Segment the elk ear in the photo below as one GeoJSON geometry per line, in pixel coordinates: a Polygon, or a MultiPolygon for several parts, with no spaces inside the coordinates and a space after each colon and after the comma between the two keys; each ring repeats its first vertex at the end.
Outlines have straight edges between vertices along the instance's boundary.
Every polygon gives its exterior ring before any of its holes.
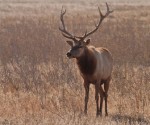
{"type": "Polygon", "coordinates": [[[73,41],[65,41],[72,47],[73,47],[73,41]]]}
{"type": "Polygon", "coordinates": [[[90,42],[90,39],[87,39],[85,43],[86,43],[87,46],[90,42]]]}

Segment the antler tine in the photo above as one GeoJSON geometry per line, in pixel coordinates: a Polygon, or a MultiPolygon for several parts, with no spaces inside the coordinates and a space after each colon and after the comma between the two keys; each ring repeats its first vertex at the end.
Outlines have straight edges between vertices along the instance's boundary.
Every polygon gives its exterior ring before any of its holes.
{"type": "Polygon", "coordinates": [[[61,21],[63,26],[63,29],[61,29],[61,27],[58,28],[61,30],[66,29],[65,28],[65,25],[63,20],[63,16],[64,16],[66,12],[66,8],[63,12],[63,5],[62,8],[60,18],[61,21]]]}
{"type": "Polygon", "coordinates": [[[61,13],[63,16],[66,12],[66,8],[63,12],[63,5],[62,8],[61,13]]]}
{"type": "Polygon", "coordinates": [[[108,5],[106,1],[107,12],[106,15],[107,13],[106,17],[109,13],[112,13],[114,11],[112,10],[111,12],[108,5]]]}
{"type": "Polygon", "coordinates": [[[87,30],[85,33],[82,37],[82,41],[83,40],[88,36],[92,34],[96,31],[97,31],[100,26],[102,22],[109,14],[113,12],[114,11],[110,11],[109,8],[109,7],[106,1],[107,13],[106,11],[105,15],[103,15],[99,7],[98,7],[100,18],[99,23],[96,25],[95,23],[95,29],[94,29],[88,33],[87,34],[87,30]]]}
{"type": "Polygon", "coordinates": [[[104,16],[101,11],[99,6],[98,8],[100,16],[101,17],[103,17],[104,16]]]}
{"type": "MultiPolygon", "coordinates": [[[[75,37],[83,40],[83,37],[81,36],[75,36],[75,37]]],[[[87,33],[87,29],[84,34],[85,37],[87,33]]]]}
{"type": "Polygon", "coordinates": [[[63,33],[62,34],[63,36],[69,39],[73,39],[74,40],[76,38],[72,38],[71,36],[68,36],[63,33]]]}
{"type": "Polygon", "coordinates": [[[75,41],[76,41],[75,37],[70,33],[66,30],[65,23],[64,22],[64,18],[63,18],[66,12],[66,8],[63,12],[63,5],[62,8],[60,18],[62,25],[62,29],[60,26],[59,29],[62,33],[63,36],[69,39],[71,39],[75,41]]]}

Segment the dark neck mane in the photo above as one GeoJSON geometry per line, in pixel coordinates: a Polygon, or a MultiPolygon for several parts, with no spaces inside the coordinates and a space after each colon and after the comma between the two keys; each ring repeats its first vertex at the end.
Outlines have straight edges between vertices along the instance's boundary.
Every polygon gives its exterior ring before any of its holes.
{"type": "Polygon", "coordinates": [[[80,70],[82,74],[87,75],[92,75],[95,71],[96,67],[96,63],[97,63],[96,59],[92,51],[87,48],[86,47],[84,53],[81,57],[77,58],[77,63],[80,70]]]}

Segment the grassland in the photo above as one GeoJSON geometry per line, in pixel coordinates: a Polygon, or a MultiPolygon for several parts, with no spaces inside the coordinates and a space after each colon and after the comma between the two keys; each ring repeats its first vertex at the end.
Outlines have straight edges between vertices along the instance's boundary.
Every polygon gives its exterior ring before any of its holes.
{"type": "Polygon", "coordinates": [[[113,0],[109,0],[110,7],[116,11],[103,22],[101,29],[91,36],[92,44],[96,46],[102,46],[108,48],[112,53],[114,60],[114,66],[108,99],[109,116],[96,118],[96,106],[94,98],[94,88],[91,84],[90,91],[90,97],[88,107],[88,116],[83,116],[84,96],[84,90],[82,82],[83,82],[74,60],[68,60],[66,57],[66,53],[70,48],[65,42],[66,38],[63,38],[58,28],[60,24],[59,17],[62,4],[67,10],[65,20],[69,31],[78,35],[82,35],[86,29],[91,30],[98,19],[97,4],[98,3],[104,12],[105,7],[103,1],[100,5],[96,0],[86,2],[79,0],[73,3],[66,1],[56,0],[58,1],[51,1],[45,0],[42,2],[39,0],[26,1],[16,0],[12,0],[8,1],[0,1],[0,84],[0,124],[5,125],[74,125],[150,125],[150,9],[148,1],[144,0],[141,4],[133,0],[129,2],[128,0],[120,2],[113,0]]]}

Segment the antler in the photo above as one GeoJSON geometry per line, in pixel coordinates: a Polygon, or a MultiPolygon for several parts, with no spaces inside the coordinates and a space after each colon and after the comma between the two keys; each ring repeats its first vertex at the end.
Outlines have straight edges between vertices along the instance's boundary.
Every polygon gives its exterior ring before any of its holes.
{"type": "Polygon", "coordinates": [[[63,17],[65,15],[66,11],[66,8],[63,12],[63,6],[62,8],[60,18],[60,19],[62,23],[62,29],[60,26],[59,29],[62,33],[63,36],[69,39],[71,39],[75,41],[78,41],[74,38],[76,37],[74,36],[66,30],[66,29],[63,17]]]}
{"type": "Polygon", "coordinates": [[[99,7],[98,8],[100,16],[100,19],[98,24],[96,25],[95,23],[95,29],[94,29],[88,33],[87,34],[87,30],[85,33],[82,37],[78,37],[76,38],[81,38],[83,40],[88,36],[92,34],[96,31],[97,31],[100,26],[102,22],[109,14],[113,12],[114,11],[110,11],[109,8],[108,4],[106,2],[107,11],[105,15],[103,15],[99,7]]]}

